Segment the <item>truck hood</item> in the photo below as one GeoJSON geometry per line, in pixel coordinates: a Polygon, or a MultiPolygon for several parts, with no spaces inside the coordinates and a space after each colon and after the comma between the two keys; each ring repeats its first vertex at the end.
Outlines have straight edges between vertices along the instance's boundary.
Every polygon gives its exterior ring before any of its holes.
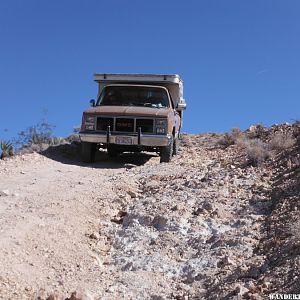
{"type": "Polygon", "coordinates": [[[167,117],[170,111],[170,108],[156,108],[144,107],[122,106],[96,106],[98,107],[93,107],[86,110],[84,113],[91,114],[112,115],[116,116],[120,115],[125,116],[139,116],[152,117],[150,116],[156,117],[154,116],[161,117],[167,117]]]}

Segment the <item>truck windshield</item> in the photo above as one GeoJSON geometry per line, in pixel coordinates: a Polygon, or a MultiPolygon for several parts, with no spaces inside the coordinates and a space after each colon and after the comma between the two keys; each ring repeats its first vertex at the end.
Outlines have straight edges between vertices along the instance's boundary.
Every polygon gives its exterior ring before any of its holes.
{"type": "Polygon", "coordinates": [[[169,100],[167,92],[163,89],[158,87],[130,86],[106,86],[103,90],[97,102],[97,105],[102,106],[140,106],[156,108],[164,108],[169,107],[169,100]]]}

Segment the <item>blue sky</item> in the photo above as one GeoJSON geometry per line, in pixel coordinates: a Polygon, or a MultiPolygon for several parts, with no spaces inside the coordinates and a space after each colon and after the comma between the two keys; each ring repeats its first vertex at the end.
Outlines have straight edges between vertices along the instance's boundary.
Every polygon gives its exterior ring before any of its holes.
{"type": "Polygon", "coordinates": [[[184,132],[222,132],[234,127],[245,129],[253,123],[262,123],[268,126],[276,123],[289,122],[300,117],[300,0],[274,0],[208,0],[204,1],[198,0],[181,1],[177,0],[106,0],[22,1],[0,1],[0,138],[11,138],[18,132],[38,122],[46,109],[49,122],[56,125],[55,135],[65,136],[72,132],[73,126],[80,124],[82,111],[87,107],[90,99],[96,97],[97,87],[92,76],[95,72],[140,73],[177,73],[183,77],[188,108],[184,116],[184,132]]]}

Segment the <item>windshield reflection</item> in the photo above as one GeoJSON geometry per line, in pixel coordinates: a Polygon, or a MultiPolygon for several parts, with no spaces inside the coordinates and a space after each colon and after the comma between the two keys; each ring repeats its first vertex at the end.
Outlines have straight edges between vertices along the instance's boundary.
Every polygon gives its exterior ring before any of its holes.
{"type": "Polygon", "coordinates": [[[97,102],[97,106],[137,106],[157,108],[164,108],[169,107],[169,100],[168,95],[165,89],[157,87],[150,87],[128,86],[106,86],[103,90],[97,102]]]}

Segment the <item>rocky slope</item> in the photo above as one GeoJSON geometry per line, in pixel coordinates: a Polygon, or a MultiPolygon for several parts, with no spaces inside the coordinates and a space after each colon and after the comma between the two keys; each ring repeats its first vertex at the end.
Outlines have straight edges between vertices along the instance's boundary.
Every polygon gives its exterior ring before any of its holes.
{"type": "Polygon", "coordinates": [[[300,237],[299,204],[300,161],[299,140],[299,124],[290,125],[274,126],[270,128],[253,127],[245,133],[235,132],[228,136],[212,134],[183,135],[180,152],[170,164],[159,164],[159,157],[150,154],[124,155],[114,162],[110,162],[105,153],[99,153],[95,165],[85,165],[79,161],[77,144],[54,146],[43,153],[24,154],[11,159],[0,161],[0,226],[1,230],[0,251],[0,299],[125,299],[260,299],[271,293],[300,293],[299,271],[300,237]],[[281,142],[278,133],[295,141],[279,148],[281,142]]]}

